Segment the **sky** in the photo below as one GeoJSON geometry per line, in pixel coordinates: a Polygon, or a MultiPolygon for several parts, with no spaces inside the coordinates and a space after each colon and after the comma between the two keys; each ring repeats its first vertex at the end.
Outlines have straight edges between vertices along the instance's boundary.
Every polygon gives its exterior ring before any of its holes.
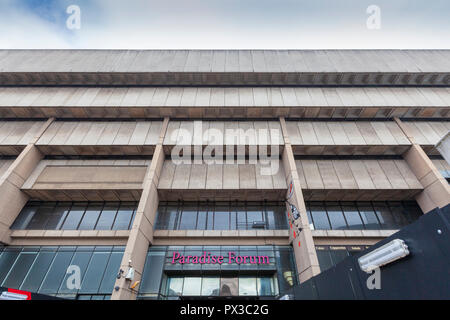
{"type": "Polygon", "coordinates": [[[48,0],[0,0],[0,49],[450,49],[450,0],[257,0],[48,0]],[[66,11],[75,6],[79,11],[66,11]]]}

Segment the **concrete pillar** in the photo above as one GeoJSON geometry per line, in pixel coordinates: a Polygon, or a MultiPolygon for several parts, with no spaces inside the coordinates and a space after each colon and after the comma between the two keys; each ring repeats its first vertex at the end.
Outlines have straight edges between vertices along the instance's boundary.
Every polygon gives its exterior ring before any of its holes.
{"type": "Polygon", "coordinates": [[[29,198],[21,189],[22,186],[26,180],[28,178],[44,155],[39,151],[35,144],[54,119],[52,118],[44,123],[38,133],[18,156],[1,178],[0,183],[0,243],[9,244],[11,240],[10,237],[10,228],[11,226],[29,198]]]}
{"type": "Polygon", "coordinates": [[[156,146],[151,163],[143,183],[143,188],[140,200],[121,263],[120,267],[124,272],[121,278],[116,280],[111,300],[132,300],[136,298],[139,287],[131,288],[136,281],[140,281],[142,274],[149,246],[153,241],[153,232],[159,200],[158,197],[157,188],[165,157],[163,147],[163,142],[169,119],[165,117],[161,130],[159,140],[156,146]],[[135,273],[133,281],[126,280],[125,276],[129,268],[129,261],[131,261],[131,265],[134,269],[135,273]]]}
{"type": "Polygon", "coordinates": [[[413,136],[409,131],[407,126],[399,119],[395,117],[395,120],[412,144],[411,148],[403,154],[403,157],[406,161],[422,185],[424,189],[421,193],[417,195],[415,199],[424,213],[426,213],[437,207],[441,208],[450,203],[450,188],[446,180],[437,169],[418,143],[417,144],[413,136]]]}
{"type": "MultiPolygon", "coordinates": [[[[285,143],[282,158],[287,185],[289,187],[292,181],[293,189],[292,196],[287,200],[297,208],[300,214],[300,226],[303,230],[299,233],[293,224],[290,223],[290,239],[294,252],[298,275],[298,280],[302,283],[312,277],[320,273],[320,269],[313,239],[308,220],[300,182],[298,175],[294,157],[288,134],[287,133],[286,126],[284,118],[280,118],[281,127],[283,132],[284,142],[285,143]]],[[[286,204],[288,212],[291,212],[289,205],[286,204]]]]}

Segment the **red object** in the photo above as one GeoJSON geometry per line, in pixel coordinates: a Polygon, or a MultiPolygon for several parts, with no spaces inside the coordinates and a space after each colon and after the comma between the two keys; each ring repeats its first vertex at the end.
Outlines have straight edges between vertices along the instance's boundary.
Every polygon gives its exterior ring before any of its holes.
{"type": "Polygon", "coordinates": [[[298,244],[299,248],[301,246],[300,242],[299,240],[298,244]]]}
{"type": "Polygon", "coordinates": [[[296,238],[296,234],[294,230],[294,238],[296,238]]]}
{"type": "Polygon", "coordinates": [[[25,291],[9,288],[8,287],[8,292],[19,294],[26,295],[27,297],[26,301],[27,300],[31,300],[31,292],[25,291]]]}

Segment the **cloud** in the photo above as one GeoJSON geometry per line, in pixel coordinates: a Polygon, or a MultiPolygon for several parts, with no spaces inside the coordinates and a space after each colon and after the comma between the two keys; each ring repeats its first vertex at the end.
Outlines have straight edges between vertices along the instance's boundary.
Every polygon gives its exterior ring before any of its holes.
{"type": "Polygon", "coordinates": [[[2,0],[0,7],[0,48],[6,49],[19,48],[49,48],[148,49],[243,49],[247,48],[264,49],[287,48],[291,49],[356,48],[450,48],[450,22],[445,13],[450,11],[450,1],[437,0],[430,4],[419,0],[399,1],[378,0],[381,11],[381,30],[370,30],[366,28],[367,8],[372,2],[364,0],[317,0],[312,2],[304,0],[208,0],[168,0],[162,1],[146,0],[2,0]],[[71,3],[81,7],[81,30],[68,30],[65,23],[68,16],[65,10],[71,3]]]}

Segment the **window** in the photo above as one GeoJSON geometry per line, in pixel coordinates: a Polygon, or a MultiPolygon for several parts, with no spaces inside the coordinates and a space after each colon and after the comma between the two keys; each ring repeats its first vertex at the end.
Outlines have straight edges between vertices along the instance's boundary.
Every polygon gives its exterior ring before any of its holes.
{"type": "Polygon", "coordinates": [[[53,247],[49,246],[35,247],[6,247],[0,255],[0,286],[57,296],[74,299],[80,294],[97,295],[110,295],[112,291],[120,265],[124,250],[123,246],[112,247],[108,246],[83,246],[77,247],[69,246],[53,247]],[[74,273],[66,272],[71,265],[79,266],[82,278],[81,289],[69,287],[67,281],[69,276],[74,273]]]}
{"type": "Polygon", "coordinates": [[[255,296],[257,295],[256,278],[257,277],[240,277],[239,280],[239,295],[242,296],[255,296]]]}
{"type": "Polygon", "coordinates": [[[86,209],[87,203],[79,203],[81,204],[74,205],[72,206],[70,211],[67,216],[62,227],[62,229],[69,230],[76,230],[78,227],[84,214],[86,209]]]}
{"type": "Polygon", "coordinates": [[[219,295],[220,283],[220,277],[204,277],[202,280],[202,286],[201,295],[204,296],[217,296],[219,295]]]}
{"type": "Polygon", "coordinates": [[[327,212],[331,225],[332,229],[340,230],[341,229],[347,229],[347,224],[344,217],[342,210],[338,202],[327,202],[326,204],[326,208],[327,212]]]}
{"type": "Polygon", "coordinates": [[[126,230],[131,228],[137,206],[137,202],[48,202],[33,202],[27,203],[13,224],[12,229],[43,230],[126,230]]]}
{"type": "Polygon", "coordinates": [[[316,251],[318,259],[321,272],[323,272],[331,268],[339,263],[346,258],[364,250],[370,247],[368,246],[316,246],[316,251]]]}
{"type": "Polygon", "coordinates": [[[311,230],[317,229],[328,230],[332,229],[337,230],[349,229],[352,230],[362,230],[367,229],[371,230],[382,229],[394,230],[399,229],[418,219],[422,213],[417,204],[413,201],[394,202],[384,201],[371,202],[367,201],[365,202],[306,202],[307,212],[311,230]]]}
{"type": "Polygon", "coordinates": [[[314,228],[317,229],[331,229],[327,215],[326,211],[322,203],[313,202],[311,203],[310,204],[310,210],[312,219],[314,222],[314,228]]]}
{"type": "Polygon", "coordinates": [[[273,229],[287,229],[288,225],[286,213],[286,205],[282,202],[189,202],[161,202],[158,209],[158,215],[155,229],[172,230],[253,230],[256,228],[273,229]]]}

